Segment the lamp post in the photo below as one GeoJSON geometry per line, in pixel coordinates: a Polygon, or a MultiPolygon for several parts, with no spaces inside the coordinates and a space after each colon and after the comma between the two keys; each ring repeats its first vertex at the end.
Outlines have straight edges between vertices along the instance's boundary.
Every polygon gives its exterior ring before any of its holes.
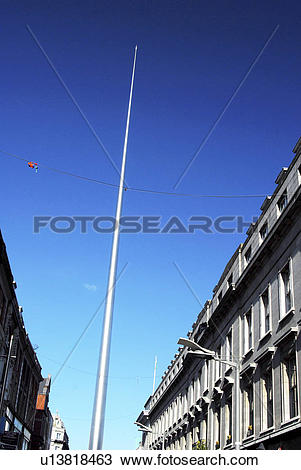
{"type": "Polygon", "coordinates": [[[222,363],[229,365],[235,369],[235,450],[241,450],[240,435],[240,363],[221,358],[217,356],[215,352],[202,347],[195,342],[189,339],[183,338],[178,339],[178,344],[185,346],[190,349],[189,354],[196,356],[200,358],[209,358],[222,363]]]}
{"type": "MultiPolygon", "coordinates": [[[[150,427],[146,426],[141,423],[137,422],[135,422],[133,423],[140,427],[139,428],[138,430],[147,433],[151,433],[156,435],[160,435],[158,433],[154,433],[150,427]]],[[[162,440],[162,450],[165,450],[165,431],[163,431],[162,440]]]]}

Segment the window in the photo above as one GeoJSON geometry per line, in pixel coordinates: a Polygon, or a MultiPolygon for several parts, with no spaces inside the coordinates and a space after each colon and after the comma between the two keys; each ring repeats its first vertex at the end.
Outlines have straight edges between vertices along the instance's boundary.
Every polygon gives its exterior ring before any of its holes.
{"type": "Polygon", "coordinates": [[[11,427],[12,426],[10,421],[6,420],[5,425],[5,431],[10,431],[11,427]]]}
{"type": "Polygon", "coordinates": [[[286,315],[293,307],[292,283],[292,278],[291,271],[292,273],[291,264],[290,260],[286,265],[281,271],[279,275],[279,299],[280,319],[286,315]]]}
{"type": "MultiPolygon", "coordinates": [[[[177,419],[177,403],[175,399],[172,405],[172,422],[173,424],[176,423],[177,419]]],[[[159,429],[161,433],[161,420],[160,418],[159,425],[159,429]]]]}
{"type": "Polygon", "coordinates": [[[251,256],[251,247],[249,247],[245,254],[245,266],[249,263],[251,256]]]}
{"type": "Polygon", "coordinates": [[[9,431],[13,429],[13,415],[9,408],[6,408],[6,412],[5,415],[6,419],[5,426],[5,431],[9,431]]]}
{"type": "MultiPolygon", "coordinates": [[[[217,381],[221,376],[221,367],[222,363],[221,362],[216,360],[215,362],[214,360],[215,366],[215,381],[217,381]]],[[[217,348],[216,353],[217,357],[221,358],[221,345],[217,348]]]]}
{"type": "Polygon", "coordinates": [[[5,297],[2,289],[0,286],[0,323],[4,326],[6,314],[6,312],[5,297]]]}
{"type": "Polygon", "coordinates": [[[195,379],[194,395],[194,399],[195,403],[200,397],[201,391],[201,370],[197,375],[195,379]]]}
{"type": "Polygon", "coordinates": [[[218,304],[221,302],[223,294],[222,291],[221,291],[218,296],[218,304]]]}
{"type": "Polygon", "coordinates": [[[194,380],[192,380],[189,387],[189,397],[188,404],[188,408],[189,410],[192,405],[193,405],[194,401],[194,380]]]}
{"type": "Polygon", "coordinates": [[[225,439],[226,445],[231,444],[232,440],[232,396],[231,394],[226,398],[225,411],[225,439]]]}
{"type": "Polygon", "coordinates": [[[161,422],[162,430],[164,431],[166,428],[166,412],[164,412],[161,416],[161,422]]]}
{"type": "Polygon", "coordinates": [[[22,431],[22,427],[23,427],[21,422],[16,418],[14,420],[14,431],[17,432],[21,433],[22,431]]]}
{"type": "Polygon", "coordinates": [[[270,331],[271,327],[271,320],[270,303],[270,299],[269,288],[264,291],[260,298],[260,337],[263,337],[266,333],[270,331]]]}
{"type": "Polygon", "coordinates": [[[220,406],[216,405],[215,404],[214,419],[214,437],[215,449],[219,449],[220,447],[220,406]]]}
{"type": "MultiPolygon", "coordinates": [[[[171,427],[173,423],[172,422],[172,406],[171,404],[168,408],[168,427],[171,427]]],[[[187,394],[186,396],[186,411],[187,409],[187,394]]]]}
{"type": "Polygon", "coordinates": [[[245,314],[244,321],[244,353],[246,354],[253,346],[253,334],[252,315],[252,309],[251,309],[245,314]]]}
{"type": "Polygon", "coordinates": [[[184,414],[188,412],[188,398],[189,388],[187,387],[185,392],[184,401],[184,414]]]}
{"type": "Polygon", "coordinates": [[[202,408],[202,419],[200,428],[200,432],[201,438],[203,441],[206,447],[207,447],[208,437],[208,406],[202,408]]]}
{"type": "Polygon", "coordinates": [[[23,441],[22,446],[22,450],[27,450],[29,446],[29,442],[28,440],[24,438],[23,441]]]}
{"type": "Polygon", "coordinates": [[[60,440],[61,438],[61,433],[56,433],[56,440],[60,440]]]}
{"type": "MultiPolygon", "coordinates": [[[[172,426],[173,424],[173,412],[174,406],[173,408],[173,403],[171,403],[169,407],[169,426],[172,426]]],[[[158,428],[159,424],[157,421],[156,430],[157,435],[158,433],[158,428]]]]}
{"type": "Polygon", "coordinates": [[[298,406],[297,383],[296,358],[295,352],[290,357],[284,360],[281,364],[281,381],[282,403],[282,421],[287,421],[293,418],[298,415],[298,406]]]}
{"type": "Polygon", "coordinates": [[[178,420],[180,419],[183,413],[183,400],[182,395],[179,395],[178,398],[178,420]]]}
{"type": "Polygon", "coordinates": [[[254,397],[252,377],[251,378],[247,378],[248,381],[245,387],[244,392],[244,418],[245,432],[245,436],[249,436],[254,434],[254,397]]]}
{"type": "Polygon", "coordinates": [[[260,230],[260,236],[262,242],[266,237],[268,233],[268,226],[267,221],[262,227],[260,230]]]}
{"type": "Polygon", "coordinates": [[[232,331],[231,331],[227,334],[226,338],[225,347],[225,354],[226,360],[232,361],[232,331]]]}
{"type": "Polygon", "coordinates": [[[208,359],[204,362],[203,371],[203,381],[204,391],[208,389],[208,379],[209,369],[208,364],[209,366],[209,361],[208,359]]]}
{"type": "Polygon", "coordinates": [[[273,389],[272,372],[272,368],[270,364],[262,367],[261,388],[261,429],[264,430],[269,428],[273,426],[273,389]]]}
{"type": "Polygon", "coordinates": [[[233,274],[231,274],[228,279],[227,281],[227,285],[229,289],[232,285],[233,283],[233,274]]]}
{"type": "Polygon", "coordinates": [[[282,213],[284,209],[287,205],[288,200],[287,199],[287,192],[285,191],[280,197],[277,204],[278,211],[278,215],[280,215],[282,213]]]}
{"type": "MultiPolygon", "coordinates": [[[[192,432],[191,430],[187,432],[186,437],[186,450],[191,450],[192,448],[192,432]]],[[[171,451],[173,448],[174,447],[171,447],[171,451]]]]}

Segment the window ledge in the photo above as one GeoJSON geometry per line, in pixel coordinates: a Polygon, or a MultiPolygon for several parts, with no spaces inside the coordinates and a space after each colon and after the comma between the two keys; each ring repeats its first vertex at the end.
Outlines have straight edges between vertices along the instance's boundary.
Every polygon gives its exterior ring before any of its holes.
{"type": "Polygon", "coordinates": [[[294,424],[300,420],[300,416],[299,415],[283,422],[281,422],[280,426],[282,427],[280,428],[287,427],[294,424]]]}
{"type": "Polygon", "coordinates": [[[254,351],[254,348],[253,347],[251,348],[247,351],[246,351],[242,357],[244,359],[245,359],[251,355],[254,351]]]}
{"type": "Polygon", "coordinates": [[[283,320],[284,322],[285,318],[286,320],[289,315],[290,317],[290,315],[295,313],[295,308],[292,308],[288,311],[279,319],[278,324],[281,324],[283,320]]]}
{"type": "Polygon", "coordinates": [[[233,370],[233,366],[227,365],[226,368],[225,372],[225,376],[229,375],[232,371],[233,370]]]}
{"type": "Polygon", "coordinates": [[[259,434],[261,436],[272,432],[276,429],[275,428],[273,425],[272,427],[262,430],[259,434]]]}
{"type": "Polygon", "coordinates": [[[274,346],[278,346],[282,343],[286,342],[290,336],[295,335],[295,337],[297,336],[298,332],[298,328],[297,326],[295,327],[291,327],[281,335],[278,339],[274,341],[274,346]]]}
{"type": "Polygon", "coordinates": [[[267,331],[259,340],[259,342],[261,342],[268,337],[272,335],[272,331],[271,329],[267,331]]]}
{"type": "Polygon", "coordinates": [[[224,450],[229,450],[233,448],[233,444],[231,443],[227,444],[226,444],[223,449],[224,450]]]}
{"type": "Polygon", "coordinates": [[[254,439],[255,435],[254,432],[252,435],[248,436],[247,436],[241,441],[244,443],[246,443],[254,439]]]}

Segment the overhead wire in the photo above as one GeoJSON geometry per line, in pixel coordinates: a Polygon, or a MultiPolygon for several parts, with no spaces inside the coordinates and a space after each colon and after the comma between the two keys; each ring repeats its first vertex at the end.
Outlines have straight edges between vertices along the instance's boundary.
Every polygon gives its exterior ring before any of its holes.
{"type": "MultiPolygon", "coordinates": [[[[264,198],[270,196],[267,194],[232,194],[228,195],[222,194],[204,194],[182,193],[167,191],[162,191],[153,189],[145,188],[124,186],[124,191],[129,191],[145,193],[161,195],[181,197],[209,198],[235,199],[242,198],[264,198]]],[[[38,167],[44,168],[50,171],[83,180],[94,183],[116,188],[119,188],[119,185],[105,181],[85,176],[72,172],[53,167],[43,164],[39,163],[38,167]]],[[[1,149],[0,148],[0,152],[5,155],[25,162],[30,163],[28,159],[1,149]]]]}
{"type": "MultiPolygon", "coordinates": [[[[81,179],[100,184],[104,185],[118,188],[120,186],[119,185],[92,178],[87,177],[85,176],[79,175],[75,173],[48,166],[48,165],[43,164],[39,163],[38,165],[39,167],[47,169],[51,171],[69,176],[81,179]]],[[[28,163],[29,161],[28,159],[24,158],[12,153],[10,153],[1,149],[0,148],[0,152],[5,155],[28,163]]]]}
{"type": "MultiPolygon", "coordinates": [[[[124,380],[128,379],[129,380],[145,379],[149,380],[152,379],[152,376],[138,376],[140,375],[132,376],[113,376],[109,375],[109,379],[113,379],[124,380]]],[[[93,372],[86,370],[74,367],[69,365],[65,365],[66,368],[73,370],[77,372],[93,376],[97,376],[96,372],[93,372]]],[[[63,364],[62,363],[56,360],[49,357],[42,353],[38,354],[47,360],[61,366],[63,364]]]]}

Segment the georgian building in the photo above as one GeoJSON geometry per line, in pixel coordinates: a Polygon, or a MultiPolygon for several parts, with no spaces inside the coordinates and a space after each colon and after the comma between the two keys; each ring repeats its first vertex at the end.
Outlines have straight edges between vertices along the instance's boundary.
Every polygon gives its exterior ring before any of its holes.
{"type": "Polygon", "coordinates": [[[261,216],[248,228],[246,241],[239,246],[226,266],[220,279],[213,291],[213,298],[207,301],[187,336],[204,348],[215,351],[216,357],[235,363],[231,366],[210,358],[199,358],[189,353],[187,347],[180,347],[172,360],[155,392],[147,401],[137,421],[150,428],[152,432],[143,433],[140,449],[161,449],[164,440],[164,449],[233,449],[235,442],[240,442],[243,449],[301,449],[300,395],[301,385],[301,149],[301,137],[293,150],[295,156],[289,167],[281,170],[276,180],[276,188],[272,196],[266,198],[261,207],[261,216]],[[236,366],[239,370],[239,381],[235,379],[236,366]],[[239,426],[234,425],[238,417],[239,426]],[[239,400],[235,400],[238,391],[239,400]]]}
{"type": "Polygon", "coordinates": [[[42,378],[40,365],[25,328],[22,313],[22,309],[19,305],[15,294],[16,284],[13,278],[8,259],[4,242],[0,231],[0,448],[9,448],[26,449],[30,448],[31,436],[33,432],[37,397],[39,385],[42,378]]]}
{"type": "Polygon", "coordinates": [[[51,438],[50,450],[68,450],[69,448],[69,438],[64,424],[58,412],[56,412],[56,414],[54,418],[53,419],[53,423],[52,427],[51,438]]]}

